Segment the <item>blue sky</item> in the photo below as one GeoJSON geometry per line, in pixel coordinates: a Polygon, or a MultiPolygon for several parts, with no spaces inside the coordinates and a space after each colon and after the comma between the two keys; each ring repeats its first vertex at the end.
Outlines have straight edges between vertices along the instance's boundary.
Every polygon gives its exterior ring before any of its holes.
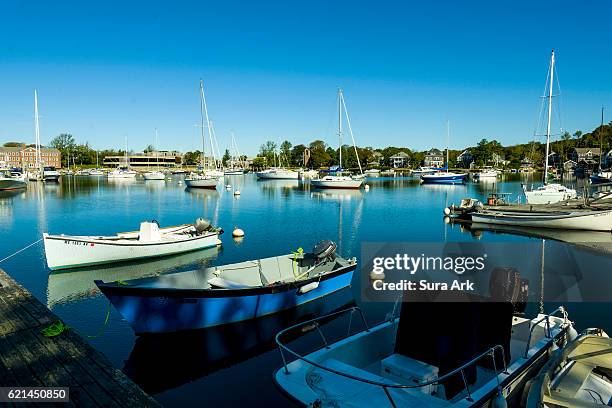
{"type": "Polygon", "coordinates": [[[62,132],[71,132],[79,142],[89,142],[94,148],[122,147],[127,135],[131,149],[140,150],[153,141],[154,128],[158,128],[160,149],[194,150],[201,145],[195,124],[199,121],[198,80],[204,79],[208,103],[221,149],[229,145],[229,131],[234,130],[241,151],[252,155],[265,140],[289,140],[296,144],[322,139],[335,145],[336,88],[343,87],[357,143],[381,148],[388,145],[405,146],[421,150],[446,144],[445,125],[447,118],[451,124],[451,148],[473,145],[482,138],[495,139],[507,144],[531,141],[552,47],[556,51],[561,90],[561,126],[573,133],[576,129],[589,130],[598,125],[601,105],[612,106],[611,55],[608,48],[612,38],[607,19],[612,11],[612,3],[589,1],[582,4],[567,1],[405,2],[314,1],[302,2],[203,2],[39,2],[10,0],[0,3],[0,142],[14,140],[34,141],[33,118],[33,88],[39,89],[42,143],[62,132]]]}

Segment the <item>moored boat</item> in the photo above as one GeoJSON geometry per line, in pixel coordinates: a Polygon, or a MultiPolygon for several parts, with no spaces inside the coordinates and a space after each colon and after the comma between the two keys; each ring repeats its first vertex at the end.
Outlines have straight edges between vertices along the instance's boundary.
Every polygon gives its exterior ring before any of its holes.
{"type": "Polygon", "coordinates": [[[336,245],[330,241],[320,241],[311,253],[298,252],[291,254],[190,271],[167,274],[158,277],[132,280],[120,283],[95,281],[98,287],[133,328],[136,333],[154,333],[198,329],[249,320],[300,306],[349,286],[356,266],[356,258],[346,259],[336,255],[336,245]]]}
{"type": "Polygon", "coordinates": [[[0,174],[0,191],[7,190],[13,190],[22,189],[27,187],[27,183],[23,177],[17,177],[13,176],[9,170],[3,170],[0,174]]]}
{"type": "Polygon", "coordinates": [[[43,180],[47,182],[58,182],[61,175],[56,169],[55,167],[51,166],[44,166],[43,169],[42,173],[43,177],[43,180]]]}
{"type": "Polygon", "coordinates": [[[591,183],[595,184],[606,183],[611,183],[612,181],[612,170],[608,169],[609,170],[601,170],[595,174],[590,175],[590,179],[591,183]]]}
{"type": "Polygon", "coordinates": [[[529,408],[584,407],[610,406],[612,399],[612,341],[602,329],[587,329],[566,346],[555,351],[548,362],[543,366],[540,372],[529,384],[525,391],[525,406],[529,408]]]}
{"type": "Polygon", "coordinates": [[[421,180],[423,183],[438,184],[458,184],[463,183],[468,173],[457,173],[445,171],[440,171],[432,174],[425,174],[421,176],[421,180]]]}
{"type": "Polygon", "coordinates": [[[313,187],[319,188],[342,189],[359,189],[363,183],[363,179],[354,178],[349,176],[335,176],[330,175],[317,179],[312,179],[310,182],[313,187]]]}
{"type": "Polygon", "coordinates": [[[280,179],[297,180],[300,174],[296,171],[284,168],[272,168],[261,171],[255,173],[258,179],[280,179]]]}
{"type": "Polygon", "coordinates": [[[330,343],[322,332],[323,345],[315,351],[305,353],[296,351],[284,342],[285,336],[295,335],[309,326],[322,327],[318,324],[321,319],[331,319],[331,315],[313,319],[286,329],[276,335],[284,365],[274,373],[275,382],[285,394],[303,406],[340,406],[363,407],[381,406],[404,407],[502,407],[518,402],[525,384],[547,360],[549,353],[565,340],[573,329],[564,310],[560,308],[549,315],[541,314],[532,319],[516,315],[512,305],[505,302],[466,302],[452,303],[423,302],[404,304],[399,318],[391,318],[373,327],[368,327],[364,316],[358,308],[352,308],[335,314],[350,314],[347,337],[330,343]],[[365,329],[352,335],[351,323],[366,325],[365,329]]]}
{"type": "Polygon", "coordinates": [[[143,178],[146,180],[165,180],[165,175],[163,172],[159,171],[151,171],[143,173],[143,178]]]}
{"type": "Polygon", "coordinates": [[[565,229],[571,230],[612,231],[612,210],[594,210],[545,211],[490,210],[486,209],[471,213],[471,220],[476,223],[508,225],[527,227],[565,229]]]}
{"type": "Polygon", "coordinates": [[[191,173],[188,177],[185,178],[185,183],[188,188],[198,188],[215,189],[218,183],[218,179],[214,177],[195,173],[191,173]]]}
{"type": "Polygon", "coordinates": [[[43,239],[47,264],[51,270],[63,269],[157,257],[182,253],[216,246],[220,244],[219,235],[223,230],[213,227],[208,220],[199,219],[193,224],[186,224],[172,227],[160,228],[156,221],[141,223],[139,231],[120,233],[113,236],[88,236],[54,235],[43,233],[43,239]]]}
{"type": "Polygon", "coordinates": [[[412,170],[411,174],[419,177],[425,175],[430,175],[435,173],[439,170],[437,169],[432,167],[426,166],[421,166],[417,169],[412,170]]]}

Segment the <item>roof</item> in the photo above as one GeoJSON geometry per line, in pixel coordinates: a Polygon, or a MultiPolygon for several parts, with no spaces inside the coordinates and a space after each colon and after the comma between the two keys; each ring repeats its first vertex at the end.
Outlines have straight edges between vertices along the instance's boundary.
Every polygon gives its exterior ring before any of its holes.
{"type": "MultiPolygon", "coordinates": [[[[0,147],[0,152],[20,152],[26,150],[35,150],[35,148],[33,147],[0,147]]],[[[59,150],[55,148],[51,148],[41,147],[40,150],[44,152],[59,152],[59,150]]]]}
{"type": "Polygon", "coordinates": [[[574,151],[579,154],[585,154],[589,152],[589,151],[593,153],[594,154],[599,154],[601,153],[601,149],[599,148],[592,148],[588,147],[584,148],[577,147],[573,149],[575,150],[574,151]]]}
{"type": "Polygon", "coordinates": [[[442,151],[436,148],[431,148],[427,153],[427,155],[442,155],[442,151]]]}
{"type": "Polygon", "coordinates": [[[390,157],[390,159],[401,158],[409,158],[409,155],[406,153],[402,151],[401,151],[390,157]]]}

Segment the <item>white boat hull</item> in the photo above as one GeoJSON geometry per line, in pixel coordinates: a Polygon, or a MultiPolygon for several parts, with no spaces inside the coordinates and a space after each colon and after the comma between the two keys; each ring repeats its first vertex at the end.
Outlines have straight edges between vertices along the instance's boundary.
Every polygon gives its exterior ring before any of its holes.
{"type": "Polygon", "coordinates": [[[263,171],[265,172],[257,172],[256,174],[258,179],[281,179],[298,180],[299,172],[289,171],[269,172],[263,171]]]}
{"type": "Polygon", "coordinates": [[[126,179],[135,178],[137,174],[136,172],[111,172],[106,176],[110,179],[126,179]]]}
{"type": "Polygon", "coordinates": [[[213,178],[196,178],[192,179],[190,178],[186,178],[185,181],[186,186],[190,188],[200,188],[215,189],[217,185],[217,180],[213,178]]]}
{"type": "Polygon", "coordinates": [[[608,232],[612,231],[612,210],[606,211],[589,211],[558,213],[544,213],[487,211],[478,213],[472,213],[472,222],[479,223],[503,225],[542,228],[548,228],[574,230],[607,231],[608,232]]]}
{"type": "Polygon", "coordinates": [[[24,181],[19,179],[2,177],[1,179],[0,177],[0,191],[5,190],[13,190],[22,189],[27,187],[27,183],[24,181]]]}
{"type": "Polygon", "coordinates": [[[57,235],[51,235],[44,233],[43,238],[48,268],[52,270],[73,268],[124,261],[158,257],[182,253],[217,246],[220,242],[217,233],[208,233],[198,236],[187,236],[181,239],[150,242],[142,242],[135,240],[118,239],[113,240],[108,237],[71,236],[57,235]]]}
{"type": "Polygon", "coordinates": [[[360,179],[356,180],[351,179],[347,180],[331,180],[320,179],[316,180],[311,180],[311,186],[318,188],[343,189],[359,189],[363,183],[363,180],[360,179]]]}
{"type": "Polygon", "coordinates": [[[567,188],[558,184],[547,184],[537,189],[529,191],[524,191],[526,198],[527,204],[552,204],[576,198],[577,194],[575,190],[567,188]]]}
{"type": "Polygon", "coordinates": [[[144,173],[143,176],[145,180],[165,180],[165,175],[161,172],[147,172],[149,173],[144,173]]]}

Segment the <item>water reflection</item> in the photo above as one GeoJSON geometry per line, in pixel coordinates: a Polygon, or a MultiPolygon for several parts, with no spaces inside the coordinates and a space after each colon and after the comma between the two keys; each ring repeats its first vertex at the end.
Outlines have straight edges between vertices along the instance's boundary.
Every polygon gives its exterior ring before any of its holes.
{"type": "Polygon", "coordinates": [[[134,279],[158,275],[164,273],[179,272],[189,265],[189,269],[203,269],[209,266],[219,253],[219,249],[215,248],[206,249],[176,256],[170,256],[151,261],[144,261],[125,263],[118,265],[111,265],[82,268],[61,272],[51,272],[48,277],[47,298],[47,307],[52,308],[59,303],[67,303],[94,296],[100,293],[93,280],[101,280],[105,282],[134,279]]]}
{"type": "Polygon", "coordinates": [[[182,385],[244,361],[276,348],[275,336],[280,330],[298,322],[333,312],[353,305],[353,295],[349,286],[324,298],[316,300],[296,309],[253,320],[188,332],[169,334],[149,335],[138,337],[132,350],[122,370],[147,393],[155,394],[182,385]]]}

